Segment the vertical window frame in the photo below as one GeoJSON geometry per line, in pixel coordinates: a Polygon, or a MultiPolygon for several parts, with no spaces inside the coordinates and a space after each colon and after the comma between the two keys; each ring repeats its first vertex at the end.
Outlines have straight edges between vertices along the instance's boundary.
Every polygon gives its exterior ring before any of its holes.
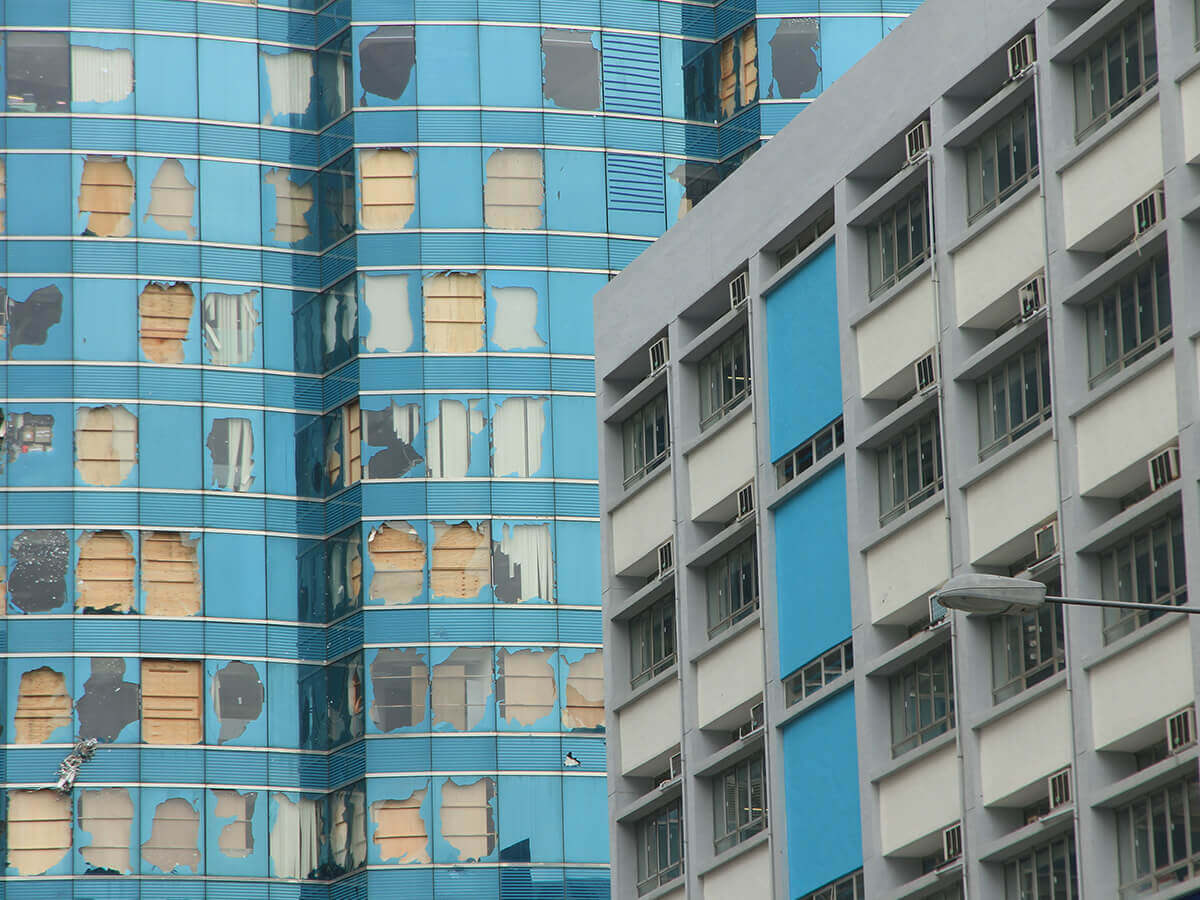
{"type": "Polygon", "coordinates": [[[1085,315],[1089,373],[1089,388],[1094,387],[1134,363],[1155,348],[1169,341],[1173,335],[1173,316],[1168,257],[1162,254],[1147,262],[1106,290],[1102,295],[1085,306],[1085,315]],[[1153,334],[1143,334],[1143,316],[1139,313],[1148,309],[1153,322],[1153,334]],[[1135,333],[1131,337],[1127,332],[1132,323],[1135,333]]]}
{"type": "Polygon", "coordinates": [[[629,620],[629,633],[631,672],[630,686],[633,690],[676,665],[676,599],[673,593],[655,601],[652,605],[629,620]]]}
{"type": "Polygon", "coordinates": [[[708,612],[708,637],[712,638],[730,628],[736,623],[756,612],[759,607],[759,588],[757,572],[757,550],[755,538],[751,537],[733,548],[706,568],[705,575],[708,612]]]}
{"type": "Polygon", "coordinates": [[[668,397],[665,390],[641,407],[622,423],[622,436],[624,471],[623,487],[628,488],[642,480],[669,458],[671,449],[671,432],[668,397]]]}
{"type": "Polygon", "coordinates": [[[637,850],[636,893],[641,896],[682,876],[685,871],[685,844],[683,840],[683,824],[682,801],[678,799],[665,806],[637,822],[636,826],[635,843],[637,850]]]}
{"type": "Polygon", "coordinates": [[[884,526],[943,489],[943,468],[939,416],[935,412],[913,424],[877,452],[877,459],[880,502],[880,526],[884,526]],[[931,439],[932,447],[923,446],[931,439]],[[932,452],[932,459],[927,458],[932,452]]]}
{"type": "Polygon", "coordinates": [[[930,229],[928,183],[924,183],[908,194],[867,228],[869,298],[873,298],[899,282],[922,265],[932,254],[932,241],[930,229]],[[923,239],[920,251],[914,252],[911,239],[914,235],[923,239]],[[914,222],[920,223],[918,229],[911,228],[914,222]]]}
{"type": "Polygon", "coordinates": [[[945,643],[909,664],[889,678],[892,725],[892,757],[897,758],[956,728],[953,658],[950,643],[945,643]],[[939,702],[942,710],[938,714],[939,702]]]}
{"type": "Polygon", "coordinates": [[[966,150],[965,156],[967,172],[968,225],[995,208],[1039,175],[1036,110],[1034,99],[1030,97],[1016,110],[1010,113],[994,125],[966,150]],[[990,174],[983,164],[985,150],[991,150],[991,159],[999,161],[1001,146],[1007,151],[1010,176],[1007,184],[1001,184],[1000,165],[993,165],[990,174]],[[1024,146],[1024,165],[1018,157],[1018,134],[1022,138],[1024,146]],[[1007,144],[1002,146],[1001,137],[1008,135],[1007,144]],[[985,178],[990,178],[990,184],[984,184],[985,178]]]}
{"type": "Polygon", "coordinates": [[[717,774],[712,781],[714,808],[714,853],[718,855],[747,840],[766,829],[768,821],[765,757],[760,753],[741,761],[717,774]]]}
{"type": "Polygon", "coordinates": [[[1102,632],[1104,645],[1109,644],[1147,625],[1173,606],[1187,603],[1186,566],[1182,514],[1176,511],[1121,539],[1099,555],[1102,599],[1133,602],[1145,605],[1145,609],[1106,608],[1102,610],[1102,632]],[[1161,560],[1154,542],[1166,528],[1167,540],[1162,546],[1166,556],[1161,560]],[[1139,553],[1143,546],[1149,555],[1144,568],[1139,564],[1139,553]],[[1161,582],[1155,577],[1161,573],[1166,580],[1161,582]],[[1167,591],[1161,592],[1157,589],[1165,583],[1167,591]],[[1158,573],[1160,559],[1165,571],[1158,573]]]}
{"type": "Polygon", "coordinates": [[[1053,413],[1048,340],[1044,338],[1005,360],[977,383],[978,418],[980,441],[979,460],[984,460],[1050,419],[1053,413]],[[1011,393],[1015,384],[1021,396],[1014,398],[1011,393]],[[1013,424],[1014,415],[1018,411],[1023,418],[1013,424]],[[1030,408],[1031,391],[1034,399],[1034,408],[1030,408]]]}
{"type": "Polygon", "coordinates": [[[1131,102],[1155,85],[1158,79],[1156,32],[1153,2],[1142,6],[1111,29],[1077,58],[1073,66],[1073,78],[1075,86],[1075,136],[1078,143],[1129,106],[1131,102]],[[1130,34],[1135,45],[1138,77],[1136,83],[1130,83],[1129,72],[1130,34]],[[1118,67],[1119,84],[1112,84],[1114,52],[1118,67]]]}

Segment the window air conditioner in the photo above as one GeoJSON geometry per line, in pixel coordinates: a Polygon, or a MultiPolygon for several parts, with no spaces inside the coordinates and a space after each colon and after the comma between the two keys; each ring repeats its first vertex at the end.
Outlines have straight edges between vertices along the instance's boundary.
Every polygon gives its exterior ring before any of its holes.
{"type": "Polygon", "coordinates": [[[652,343],[649,348],[650,372],[651,375],[655,374],[665,366],[668,359],[668,345],[666,337],[662,337],[652,343]]]}
{"type": "Polygon", "coordinates": [[[1071,766],[1067,767],[1052,774],[1048,778],[1049,809],[1054,810],[1067,805],[1071,803],[1071,766]]]}
{"type": "Polygon", "coordinates": [[[1148,464],[1151,490],[1156,491],[1179,478],[1180,474],[1180,464],[1179,451],[1177,447],[1172,447],[1157,454],[1149,459],[1148,464]]]}
{"type": "Polygon", "coordinates": [[[1133,209],[1135,236],[1140,236],[1152,228],[1165,217],[1165,195],[1162,187],[1158,187],[1135,203],[1133,209]]]}
{"type": "Polygon", "coordinates": [[[931,628],[950,623],[950,618],[947,613],[947,609],[934,598],[933,594],[928,598],[929,612],[929,620],[931,628]]]}
{"type": "Polygon", "coordinates": [[[1194,707],[1189,707],[1169,717],[1166,721],[1166,725],[1168,749],[1171,754],[1176,754],[1196,743],[1196,724],[1194,707]]]}
{"type": "Polygon", "coordinates": [[[1058,551],[1057,528],[1057,521],[1052,521],[1034,531],[1034,538],[1036,562],[1040,562],[1053,556],[1058,551]]]}
{"type": "Polygon", "coordinates": [[[662,577],[673,570],[673,543],[671,539],[661,544],[657,549],[658,571],[658,577],[662,577]]]}
{"type": "Polygon", "coordinates": [[[761,730],[764,724],[764,711],[763,704],[760,702],[751,708],[749,721],[739,726],[737,733],[738,740],[744,739],[752,735],[761,730]]]}
{"type": "Polygon", "coordinates": [[[905,133],[906,155],[906,163],[910,165],[920,160],[928,151],[930,142],[929,125],[928,121],[922,121],[905,133]]]}
{"type": "Polygon", "coordinates": [[[1007,52],[1009,79],[1015,80],[1025,73],[1033,64],[1036,60],[1034,38],[1033,34],[1026,34],[1008,48],[1007,52]]]}
{"type": "Polygon", "coordinates": [[[944,863],[948,863],[962,856],[962,835],[961,822],[957,822],[942,831],[944,863]]]}
{"type": "Polygon", "coordinates": [[[735,309],[748,298],[748,272],[743,272],[733,278],[729,284],[729,293],[731,309],[735,309]]]}
{"type": "Polygon", "coordinates": [[[1021,313],[1021,320],[1025,321],[1033,317],[1045,307],[1045,275],[1040,275],[1018,288],[1018,296],[1021,313]]]}
{"type": "Polygon", "coordinates": [[[917,391],[922,392],[936,385],[937,377],[934,353],[930,352],[916,361],[914,369],[917,391]]]}
{"type": "Polygon", "coordinates": [[[660,789],[676,781],[682,774],[682,758],[681,753],[676,753],[670,757],[668,770],[660,776],[657,786],[660,789]]]}
{"type": "Polygon", "coordinates": [[[753,483],[749,483],[738,490],[737,497],[738,508],[737,519],[739,520],[743,519],[752,513],[754,508],[753,483]]]}

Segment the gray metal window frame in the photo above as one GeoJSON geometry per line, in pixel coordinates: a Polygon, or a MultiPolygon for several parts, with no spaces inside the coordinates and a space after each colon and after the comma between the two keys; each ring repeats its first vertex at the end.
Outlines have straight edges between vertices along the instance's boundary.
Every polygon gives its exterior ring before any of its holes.
{"type": "Polygon", "coordinates": [[[1089,376],[1089,387],[1093,387],[1135,362],[1154,348],[1171,339],[1173,332],[1173,317],[1168,260],[1162,253],[1122,279],[1085,307],[1089,376]]]}
{"type": "Polygon", "coordinates": [[[892,719],[892,757],[896,758],[956,727],[952,647],[947,642],[902,669],[889,679],[892,719]]]}
{"type": "Polygon", "coordinates": [[[895,284],[906,275],[920,266],[932,254],[928,202],[928,186],[923,182],[919,187],[904,197],[867,228],[869,294],[873,297],[895,284]],[[914,237],[919,237],[921,244],[920,252],[914,252],[914,237]]]}
{"type": "Polygon", "coordinates": [[[656,601],[649,607],[629,620],[629,631],[631,670],[631,687],[635,688],[676,665],[676,600],[673,593],[656,601]]]}
{"type": "Polygon", "coordinates": [[[801,233],[786,244],[776,252],[777,266],[781,269],[819,239],[823,235],[835,225],[834,210],[831,208],[820,214],[816,221],[805,227],[801,233]]]}
{"type": "Polygon", "coordinates": [[[703,358],[698,365],[700,404],[700,427],[702,431],[718,421],[750,395],[752,389],[748,335],[747,329],[742,328],[703,358]]]}
{"type": "Polygon", "coordinates": [[[935,494],[942,489],[943,482],[941,440],[938,414],[935,412],[913,424],[877,453],[880,503],[880,526],[884,525],[935,494]],[[932,438],[932,446],[924,446],[932,438]]]}
{"type": "Polygon", "coordinates": [[[1105,608],[1102,613],[1104,643],[1108,644],[1160,617],[1168,607],[1187,603],[1186,564],[1182,516],[1178,511],[1173,513],[1130,535],[1100,554],[1101,599],[1146,604],[1146,610],[1105,608]],[[1166,543],[1154,544],[1162,539],[1165,530],[1166,543]]]}
{"type": "Polygon", "coordinates": [[[757,550],[755,538],[751,537],[730,550],[706,568],[705,575],[708,612],[708,636],[712,637],[755,612],[759,606],[759,590],[757,574],[757,550]]]}
{"type": "Polygon", "coordinates": [[[978,418],[980,435],[979,457],[982,461],[1052,417],[1052,405],[1048,340],[1043,339],[1008,358],[977,383],[978,418]]]}
{"type": "Polygon", "coordinates": [[[1192,773],[1183,779],[1150,791],[1116,810],[1119,881],[1119,900],[1155,893],[1200,874],[1200,844],[1194,837],[1200,830],[1200,788],[1196,774],[1192,773]]]}
{"type": "Polygon", "coordinates": [[[993,702],[999,703],[1022,692],[1052,676],[1065,667],[1065,638],[1062,606],[1055,604],[1048,604],[1033,612],[996,617],[991,624],[991,642],[993,669],[993,702]]]}
{"type": "Polygon", "coordinates": [[[761,753],[741,761],[717,774],[713,779],[714,817],[714,853],[720,854],[766,829],[768,819],[765,758],[761,753]]]}
{"type": "Polygon", "coordinates": [[[782,487],[792,481],[817,462],[829,455],[844,443],[844,421],[840,415],[836,420],[806,440],[775,464],[778,487],[782,487]]]}
{"type": "Polygon", "coordinates": [[[790,706],[807,699],[853,670],[853,653],[852,640],[846,640],[802,667],[796,672],[785,679],[785,691],[786,705],[790,706]]]}
{"type": "Polygon", "coordinates": [[[683,824],[682,801],[678,799],[636,822],[637,870],[637,895],[641,896],[682,876],[685,871],[685,843],[683,839],[683,824]]]}
{"type": "Polygon", "coordinates": [[[1080,891],[1079,881],[1076,872],[1076,853],[1074,831],[1032,848],[1004,863],[1005,900],[1078,900],[1080,891]]]}
{"type": "Polygon", "coordinates": [[[1073,69],[1076,127],[1076,141],[1081,140],[1110,119],[1156,83],[1158,75],[1155,20],[1153,3],[1142,6],[1092,45],[1076,59],[1073,69]],[[1132,46],[1135,55],[1128,54],[1132,46]]]}
{"type": "Polygon", "coordinates": [[[1036,104],[1031,97],[1017,110],[1009,114],[989,129],[984,135],[966,150],[968,222],[972,222],[984,214],[997,207],[1038,174],[1039,168],[1037,137],[1036,104]]]}
{"type": "Polygon", "coordinates": [[[799,900],[866,900],[867,896],[865,891],[863,870],[856,872],[838,879],[825,886],[798,899],[799,900]]]}
{"type": "Polygon", "coordinates": [[[627,487],[639,481],[669,458],[671,446],[671,434],[668,399],[665,390],[647,402],[622,423],[622,435],[624,478],[623,485],[627,487]],[[654,444],[652,455],[648,453],[650,442],[654,444]]]}

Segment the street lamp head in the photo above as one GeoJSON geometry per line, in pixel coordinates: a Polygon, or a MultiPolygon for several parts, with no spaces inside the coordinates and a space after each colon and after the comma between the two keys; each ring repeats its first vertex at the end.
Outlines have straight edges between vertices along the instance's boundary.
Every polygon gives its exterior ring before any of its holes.
{"type": "Polygon", "coordinates": [[[931,598],[947,608],[985,615],[1000,615],[1010,612],[1028,612],[1036,610],[1045,604],[1046,586],[1039,581],[987,574],[964,574],[949,579],[931,598]]]}

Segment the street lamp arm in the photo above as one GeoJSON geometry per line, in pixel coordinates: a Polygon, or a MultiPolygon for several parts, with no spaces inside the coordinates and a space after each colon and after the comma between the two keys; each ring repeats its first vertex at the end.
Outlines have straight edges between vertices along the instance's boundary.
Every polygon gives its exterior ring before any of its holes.
{"type": "Polygon", "coordinates": [[[1183,605],[1179,606],[1133,602],[1111,601],[1093,599],[1046,596],[1044,602],[1064,605],[1127,609],[1150,610],[1160,608],[1164,611],[1170,611],[1193,614],[1200,614],[1200,607],[1183,605]]]}

